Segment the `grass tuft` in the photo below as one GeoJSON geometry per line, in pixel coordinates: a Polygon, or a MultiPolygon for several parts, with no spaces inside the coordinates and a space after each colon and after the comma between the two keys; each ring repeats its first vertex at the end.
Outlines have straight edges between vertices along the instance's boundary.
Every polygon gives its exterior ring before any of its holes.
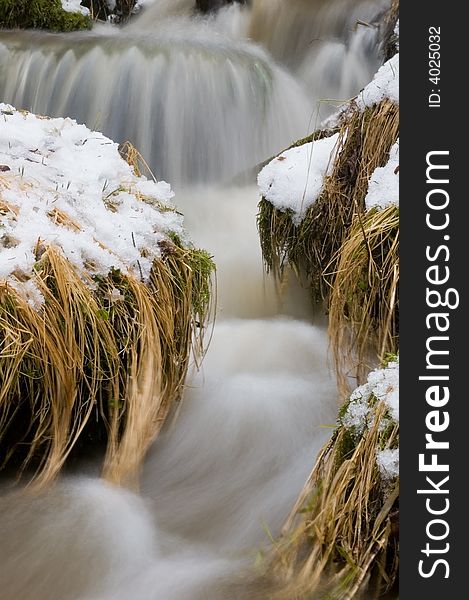
{"type": "MultiPolygon", "coordinates": [[[[26,468],[37,486],[47,485],[55,478],[70,455],[105,447],[103,477],[114,482],[136,487],[142,462],[147,450],[182,397],[185,379],[191,359],[198,366],[206,350],[206,327],[213,313],[215,266],[211,256],[205,251],[184,245],[176,235],[159,242],[161,257],[153,262],[150,278],[146,283],[138,277],[113,269],[105,276],[83,275],[64,257],[60,248],[37,241],[35,266],[32,273],[16,272],[15,277],[22,282],[31,280],[44,299],[42,305],[33,307],[9,282],[0,281],[0,469],[10,464],[20,475],[26,468]]],[[[50,219],[74,231],[81,227],[62,211],[54,208],[49,214],[50,219]]],[[[17,214],[17,209],[0,198],[0,215],[17,214]]],[[[131,166],[142,157],[134,150],[130,150],[131,166]]]]}
{"type": "Polygon", "coordinates": [[[399,424],[389,418],[387,406],[375,399],[374,405],[370,407],[369,426],[358,436],[349,431],[343,424],[339,425],[330,441],[322,451],[303,491],[283,529],[282,534],[267,564],[268,581],[273,590],[269,597],[275,600],[303,600],[314,598],[321,600],[349,600],[359,597],[366,591],[367,600],[378,598],[396,585],[398,562],[398,512],[399,480],[384,481],[376,463],[376,449],[394,448],[398,446],[399,424]]]}
{"type": "Polygon", "coordinates": [[[93,447],[99,441],[108,444],[103,472],[106,478],[116,482],[135,483],[143,457],[182,393],[192,344],[197,358],[202,356],[205,325],[210,309],[210,282],[214,264],[207,258],[201,269],[201,251],[175,247],[171,255],[155,262],[148,286],[128,275],[113,270],[108,276],[85,282],[55,246],[44,247],[32,278],[46,300],[40,310],[35,310],[10,285],[0,283],[0,377],[2,384],[0,395],[0,458],[3,466],[12,461],[22,469],[34,466],[37,484],[46,484],[56,476],[76,444],[93,447]]]}
{"type": "MultiPolygon", "coordinates": [[[[387,99],[363,112],[352,107],[344,115],[339,130],[340,139],[337,145],[341,148],[331,173],[325,180],[322,193],[316,202],[311,206],[302,222],[297,226],[293,223],[290,213],[277,210],[264,197],[259,203],[258,226],[262,251],[266,269],[281,279],[285,265],[289,263],[297,273],[303,273],[310,287],[314,303],[328,300],[332,282],[330,274],[338,257],[338,252],[353,222],[355,215],[364,213],[364,203],[369,179],[376,168],[385,164],[389,156],[390,149],[398,137],[399,125],[399,107],[387,99]]],[[[318,132],[316,139],[324,136],[326,132],[318,132]]],[[[333,133],[329,130],[326,135],[333,133]]]]}
{"type": "Polygon", "coordinates": [[[355,378],[359,384],[363,383],[370,368],[376,366],[376,362],[383,363],[388,355],[396,355],[399,345],[399,209],[395,205],[382,210],[373,210],[363,215],[357,215],[348,235],[331,264],[335,272],[327,273],[327,277],[333,277],[329,305],[329,334],[339,386],[345,396],[349,391],[348,382],[350,377],[355,378]]]}

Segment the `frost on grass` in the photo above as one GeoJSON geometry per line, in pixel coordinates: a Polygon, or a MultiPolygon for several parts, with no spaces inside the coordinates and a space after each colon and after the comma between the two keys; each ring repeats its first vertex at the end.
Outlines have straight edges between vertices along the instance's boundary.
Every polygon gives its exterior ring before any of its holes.
{"type": "Polygon", "coordinates": [[[392,205],[399,206],[399,139],[390,149],[389,159],[387,163],[384,167],[378,167],[373,173],[369,181],[368,191],[365,200],[366,211],[374,208],[383,209],[392,205]]]}
{"type": "Polygon", "coordinates": [[[297,224],[303,219],[308,208],[317,200],[321,193],[325,176],[330,173],[336,157],[339,134],[335,134],[329,137],[310,142],[287,150],[275,158],[261,170],[258,176],[258,185],[262,196],[280,211],[291,211],[293,222],[297,224]]]}
{"type": "Polygon", "coordinates": [[[346,413],[342,418],[342,424],[348,428],[364,429],[366,420],[366,416],[373,401],[384,401],[387,405],[391,415],[394,420],[399,421],[399,358],[391,362],[384,368],[376,369],[369,373],[367,382],[354,390],[350,397],[349,405],[346,413]]]}
{"type": "Polygon", "coordinates": [[[175,211],[171,201],[174,194],[166,182],[154,182],[137,175],[120,155],[116,144],[100,133],[92,131],[68,118],[50,119],[19,111],[8,105],[0,104],[0,279],[24,294],[33,305],[40,303],[40,296],[33,283],[35,263],[39,260],[40,249],[50,245],[58,246],[66,259],[84,276],[107,275],[113,268],[147,281],[153,261],[161,257],[160,244],[171,235],[186,240],[181,215],[175,211]]]}

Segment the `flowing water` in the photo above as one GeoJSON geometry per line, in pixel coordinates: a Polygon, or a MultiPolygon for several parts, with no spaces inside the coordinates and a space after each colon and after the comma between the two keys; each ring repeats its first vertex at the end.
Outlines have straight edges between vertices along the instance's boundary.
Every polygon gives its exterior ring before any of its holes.
{"type": "Polygon", "coordinates": [[[179,417],[155,443],[145,463],[140,494],[118,489],[98,479],[93,459],[63,477],[51,490],[35,496],[13,489],[5,476],[0,503],[0,600],[229,600],[253,598],[252,567],[272,536],[277,535],[336,419],[336,387],[328,368],[326,330],[319,317],[313,322],[307,294],[292,279],[279,300],[273,283],[263,272],[255,221],[258,194],[251,175],[256,165],[312,130],[318,122],[318,100],[330,96],[345,99],[357,92],[370,78],[378,63],[375,28],[355,25],[357,20],[370,22],[382,7],[380,2],[281,0],[255,0],[250,8],[233,5],[205,19],[192,15],[192,2],[158,0],[122,31],[105,26],[90,32],[64,36],[41,33],[3,32],[0,37],[0,98],[19,107],[54,116],[68,115],[102,130],[117,141],[131,140],[148,160],[156,176],[171,181],[195,243],[211,250],[218,266],[218,311],[212,341],[201,371],[191,373],[179,417]]]}

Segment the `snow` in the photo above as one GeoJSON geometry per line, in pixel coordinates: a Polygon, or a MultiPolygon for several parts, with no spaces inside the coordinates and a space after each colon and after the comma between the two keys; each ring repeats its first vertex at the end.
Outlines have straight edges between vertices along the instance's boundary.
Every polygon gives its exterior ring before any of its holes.
{"type": "Polygon", "coordinates": [[[352,394],[350,398],[351,405],[355,402],[367,403],[373,395],[378,400],[383,401],[387,404],[393,419],[399,422],[399,359],[391,362],[384,368],[376,369],[370,372],[367,379],[367,383],[357,388],[352,394]]]}
{"type": "Polygon", "coordinates": [[[307,210],[317,199],[321,193],[325,176],[330,173],[336,156],[339,133],[334,135],[287,150],[274,159],[263,168],[258,176],[258,186],[263,197],[281,211],[292,211],[292,219],[295,224],[299,224],[304,217],[307,210]]]}
{"type": "Polygon", "coordinates": [[[60,248],[67,259],[84,275],[106,275],[112,267],[145,279],[149,277],[153,261],[161,256],[158,244],[172,231],[183,240],[187,240],[183,227],[182,216],[175,211],[171,201],[174,194],[166,181],[155,182],[136,176],[131,168],[121,157],[118,151],[118,145],[100,133],[92,131],[68,118],[49,119],[18,111],[10,106],[0,103],[0,279],[19,290],[36,306],[41,301],[33,283],[33,272],[38,244],[52,244],[60,248]]]}
{"type": "MultiPolygon", "coordinates": [[[[322,190],[325,176],[330,174],[338,151],[337,144],[339,133],[326,138],[287,150],[267,164],[258,175],[258,185],[262,196],[280,211],[291,211],[292,220],[297,226],[304,217],[308,208],[317,200],[322,190]]],[[[359,93],[357,97],[329,119],[323,126],[329,129],[339,124],[347,115],[350,110],[364,110],[386,99],[399,103],[399,54],[396,54],[379,69],[370,83],[359,93]]],[[[392,204],[399,205],[399,142],[391,148],[388,164],[384,167],[376,169],[370,179],[368,193],[365,201],[367,210],[374,207],[383,208],[392,204]]]]}
{"type": "Polygon", "coordinates": [[[391,449],[377,450],[376,457],[376,461],[382,477],[385,480],[390,480],[396,478],[399,474],[399,448],[395,449],[391,449]]]}
{"type": "Polygon", "coordinates": [[[356,103],[361,110],[379,103],[387,98],[396,103],[399,103],[399,53],[397,53],[382,66],[375,75],[373,79],[358,95],[356,99],[356,103]]]}
{"type": "Polygon", "coordinates": [[[137,0],[134,7],[134,12],[137,12],[143,8],[148,7],[154,4],[156,0],[137,0]]]}
{"type": "Polygon", "coordinates": [[[384,401],[387,405],[391,416],[395,421],[399,421],[399,359],[391,362],[384,368],[377,369],[369,373],[366,383],[355,389],[351,395],[349,404],[346,413],[342,416],[341,421],[346,428],[351,429],[360,436],[368,425],[367,421],[370,410],[370,400],[375,399],[379,401],[384,401]]]}
{"type": "Polygon", "coordinates": [[[373,173],[369,181],[368,191],[365,200],[365,205],[367,210],[374,208],[383,209],[391,205],[399,206],[399,139],[390,149],[389,159],[387,163],[384,167],[378,167],[373,173]]]}
{"type": "Polygon", "coordinates": [[[345,414],[341,419],[342,424],[349,430],[353,430],[357,435],[361,436],[367,427],[368,423],[368,417],[370,410],[368,402],[359,400],[361,401],[354,401],[350,403],[345,414]]]}
{"type": "Polygon", "coordinates": [[[67,12],[75,12],[80,13],[84,15],[89,15],[89,9],[81,5],[81,0],[61,0],[62,4],[62,8],[67,12]]]}
{"type": "MultiPolygon", "coordinates": [[[[341,424],[355,436],[359,437],[373,424],[374,414],[373,406],[376,400],[385,402],[390,413],[381,419],[380,426],[380,431],[385,429],[390,422],[390,418],[395,421],[399,422],[399,357],[395,360],[391,362],[384,368],[377,369],[369,373],[366,383],[355,389],[350,398],[345,414],[340,417],[341,424]]],[[[399,449],[382,449],[377,446],[376,451],[377,465],[384,480],[389,480],[399,475],[399,449]]]]}

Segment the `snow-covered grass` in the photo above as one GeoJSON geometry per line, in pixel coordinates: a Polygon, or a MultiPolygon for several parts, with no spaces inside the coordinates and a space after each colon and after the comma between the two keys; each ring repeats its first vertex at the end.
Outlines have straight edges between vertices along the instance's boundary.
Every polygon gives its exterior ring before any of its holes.
{"type": "MultiPolygon", "coordinates": [[[[299,145],[283,152],[267,164],[258,175],[258,185],[262,197],[280,211],[289,213],[294,224],[298,225],[321,194],[326,176],[331,174],[336,161],[340,160],[340,153],[346,141],[346,135],[339,141],[339,133],[299,145]]],[[[384,102],[399,103],[399,54],[396,54],[380,68],[370,83],[360,92],[356,98],[343,107],[335,117],[328,119],[326,129],[338,129],[346,124],[349,116],[356,110],[363,112],[378,106],[384,102]]],[[[381,171],[377,168],[370,179],[371,185],[369,194],[366,199],[367,209],[376,206],[383,208],[391,204],[398,204],[398,173],[394,172],[399,163],[398,141],[391,149],[388,165],[381,171]]]]}
{"type": "Polygon", "coordinates": [[[332,131],[318,131],[309,139],[300,141],[297,145],[303,145],[307,148],[297,153],[295,147],[281,154],[279,158],[288,157],[282,160],[273,159],[258,176],[262,198],[259,205],[258,224],[263,255],[267,270],[271,270],[281,278],[283,266],[290,262],[297,272],[305,273],[311,286],[312,296],[315,301],[327,300],[333,288],[332,280],[336,272],[341,246],[347,238],[358,212],[363,212],[370,179],[376,170],[388,161],[390,150],[398,137],[399,125],[399,107],[388,99],[362,111],[351,109],[343,115],[343,123],[332,131]],[[328,152],[316,154],[323,162],[315,163],[315,148],[320,150],[323,146],[328,152]],[[298,183],[297,187],[292,181],[291,173],[295,173],[298,183]],[[307,185],[310,181],[312,194],[306,195],[307,185]],[[311,152],[308,144],[312,144],[312,160],[308,161],[311,152]],[[327,147],[333,141],[335,148],[327,147]],[[301,161],[293,160],[300,155],[301,161]]]}
{"type": "Polygon", "coordinates": [[[94,132],[70,119],[44,119],[0,103],[0,197],[2,218],[0,234],[0,278],[30,297],[33,303],[40,299],[31,282],[40,247],[52,244],[60,249],[65,257],[80,273],[90,275],[107,275],[112,267],[148,281],[153,261],[161,256],[161,244],[170,236],[185,240],[182,217],[171,203],[173,193],[166,181],[154,182],[136,174],[120,155],[116,144],[100,133],[94,132]]]}
{"type": "Polygon", "coordinates": [[[393,431],[399,422],[399,359],[398,357],[385,367],[374,370],[369,373],[367,382],[354,390],[345,406],[340,418],[340,423],[351,435],[355,442],[360,439],[370,430],[378,425],[378,430],[382,435],[378,435],[374,458],[382,479],[385,483],[399,476],[399,459],[398,436],[392,440],[392,447],[387,447],[388,440],[387,435],[389,431],[393,431]],[[384,403],[385,411],[376,411],[377,403],[384,403]],[[376,419],[381,420],[377,425],[376,419]]]}
{"type": "Polygon", "coordinates": [[[369,181],[368,190],[365,200],[365,205],[367,210],[374,208],[383,209],[391,205],[399,206],[399,139],[390,149],[389,159],[384,167],[378,167],[373,173],[369,181]]]}
{"type": "Polygon", "coordinates": [[[122,158],[114,141],[69,119],[40,117],[0,104],[0,379],[2,383],[0,409],[0,452],[24,467],[34,458],[38,465],[37,479],[44,485],[56,477],[79,437],[83,447],[108,442],[102,476],[117,482],[135,483],[146,452],[181,393],[191,356],[198,361],[204,354],[203,336],[211,305],[211,278],[214,267],[210,254],[187,243],[182,217],[171,204],[173,194],[168,183],[147,180],[139,174],[135,148],[127,145],[124,153],[130,165],[122,158]]]}
{"type": "Polygon", "coordinates": [[[383,577],[383,588],[393,582],[397,575],[398,538],[395,524],[399,508],[399,422],[395,419],[397,404],[399,362],[397,358],[386,366],[371,373],[366,384],[356,389],[342,409],[339,424],[330,441],[319,456],[309,479],[283,530],[283,538],[276,545],[272,567],[277,575],[291,581],[291,593],[284,597],[326,597],[324,593],[331,591],[330,598],[356,598],[365,581],[371,574],[374,561],[379,565],[379,577],[383,577]],[[324,564],[332,564],[335,570],[334,577],[324,576],[324,564]]]}
{"type": "Polygon", "coordinates": [[[398,347],[399,211],[399,54],[395,55],[378,70],[372,81],[319,130],[276,157],[259,173],[258,182],[262,197],[259,204],[258,225],[263,257],[267,269],[280,278],[288,262],[301,277],[306,276],[314,302],[325,302],[329,313],[329,331],[336,370],[342,395],[348,392],[348,376],[352,373],[361,383],[367,375],[370,351],[380,360],[386,353],[396,352],[398,347]]]}
{"type": "MultiPolygon", "coordinates": [[[[395,358],[384,367],[370,372],[370,364],[382,364],[385,355],[398,354],[399,340],[398,314],[399,255],[399,55],[395,54],[378,71],[372,81],[314,134],[312,138],[339,133],[339,148],[332,169],[322,172],[323,183],[318,183],[320,194],[300,218],[294,202],[289,205],[276,196],[277,190],[288,190],[287,173],[273,161],[268,168],[284,181],[262,181],[258,223],[265,266],[281,277],[284,265],[289,262],[299,274],[306,275],[316,301],[323,300],[328,310],[331,348],[341,396],[348,399],[340,411],[338,425],[329,444],[323,450],[283,530],[283,537],[277,544],[270,570],[290,586],[288,596],[354,598],[361,594],[374,575],[383,592],[391,587],[397,578],[398,546],[396,521],[399,511],[399,359],[395,358]],[[361,384],[351,394],[349,388],[352,377],[361,384]]],[[[396,39],[395,16],[399,2],[394,0],[388,18],[396,39]]],[[[388,57],[395,51],[395,44],[387,42],[388,57]]],[[[304,164],[301,176],[304,182],[307,176],[304,164]]]]}
{"type": "Polygon", "coordinates": [[[91,28],[91,19],[87,8],[80,6],[79,0],[25,0],[21,1],[11,0],[3,0],[0,4],[0,27],[7,29],[26,29],[30,28],[43,29],[60,32],[91,28]]]}
{"type": "Polygon", "coordinates": [[[262,169],[258,176],[258,185],[262,196],[280,211],[290,211],[292,220],[295,224],[299,224],[304,217],[308,208],[318,199],[323,187],[324,177],[330,173],[338,151],[339,134],[335,134],[328,137],[316,140],[287,150],[275,158],[262,169]]]}
{"type": "Polygon", "coordinates": [[[358,95],[356,99],[356,103],[361,110],[379,103],[386,99],[388,99],[395,103],[399,103],[399,53],[397,53],[382,66],[375,75],[373,79],[358,95]]]}
{"type": "Polygon", "coordinates": [[[399,448],[391,449],[377,450],[376,461],[382,477],[385,481],[395,479],[399,474],[399,448]]]}
{"type": "Polygon", "coordinates": [[[381,401],[385,403],[389,411],[389,417],[398,422],[399,420],[399,358],[392,361],[384,368],[376,369],[370,372],[366,383],[356,388],[350,397],[346,410],[341,418],[341,423],[355,434],[360,436],[369,424],[368,417],[370,415],[376,401],[381,401]]]}

